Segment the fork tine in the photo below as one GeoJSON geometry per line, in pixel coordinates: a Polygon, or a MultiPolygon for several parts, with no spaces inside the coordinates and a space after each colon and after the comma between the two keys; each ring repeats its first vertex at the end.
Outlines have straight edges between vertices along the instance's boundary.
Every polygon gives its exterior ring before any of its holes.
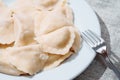
{"type": "Polygon", "coordinates": [[[88,36],[86,33],[87,32],[83,32],[81,33],[83,38],[86,42],[87,43],[92,47],[93,47],[94,43],[88,36]]]}
{"type": "Polygon", "coordinates": [[[103,39],[96,34],[94,33],[90,30],[87,31],[89,31],[89,35],[90,33],[92,37],[98,42],[103,43],[105,41],[103,39]]]}
{"type": "Polygon", "coordinates": [[[82,36],[85,41],[92,47],[96,47],[96,46],[101,44],[105,41],[100,37],[99,37],[94,33],[90,30],[87,30],[83,32],[82,33],[83,36],[82,36]]]}
{"type": "Polygon", "coordinates": [[[86,33],[91,39],[94,43],[95,44],[99,43],[98,42],[98,39],[97,39],[92,35],[91,34],[88,30],[85,31],[86,33]]]}
{"type": "Polygon", "coordinates": [[[90,30],[85,31],[90,35],[92,39],[95,39],[93,40],[97,43],[100,42],[100,39],[96,37],[96,36],[92,34],[90,30]]]}

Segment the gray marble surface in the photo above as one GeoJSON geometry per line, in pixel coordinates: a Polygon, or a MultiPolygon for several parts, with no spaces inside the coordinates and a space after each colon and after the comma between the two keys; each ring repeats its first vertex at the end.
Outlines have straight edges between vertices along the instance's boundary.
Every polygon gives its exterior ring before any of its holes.
{"type": "MultiPolygon", "coordinates": [[[[120,0],[86,0],[87,3],[93,8],[97,15],[101,26],[101,31],[102,29],[101,33],[102,37],[106,40],[108,48],[109,54],[110,52],[111,59],[115,65],[119,68],[120,68],[120,0]]],[[[80,75],[76,76],[78,77],[73,80],[118,80],[115,74],[108,68],[104,65],[99,56],[96,56],[96,57],[89,67],[80,75]]]]}

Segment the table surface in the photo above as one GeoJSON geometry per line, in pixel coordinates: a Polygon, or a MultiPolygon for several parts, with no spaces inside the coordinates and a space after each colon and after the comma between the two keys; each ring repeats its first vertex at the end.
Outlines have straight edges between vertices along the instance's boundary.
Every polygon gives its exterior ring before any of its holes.
{"type": "MultiPolygon", "coordinates": [[[[110,56],[111,54],[111,59],[118,68],[120,68],[120,0],[86,0],[87,3],[91,6],[98,16],[98,17],[101,27],[102,32],[101,33],[102,36],[106,41],[109,48],[110,56]],[[111,52],[110,50],[111,48],[111,52]]],[[[96,57],[89,67],[80,75],[78,75],[78,77],[73,80],[118,80],[116,76],[110,69],[105,67],[99,56],[96,56],[96,57]]]]}

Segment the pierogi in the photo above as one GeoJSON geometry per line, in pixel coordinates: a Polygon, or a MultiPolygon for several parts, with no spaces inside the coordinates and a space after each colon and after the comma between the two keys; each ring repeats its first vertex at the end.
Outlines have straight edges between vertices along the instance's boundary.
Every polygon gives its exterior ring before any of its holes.
{"type": "Polygon", "coordinates": [[[19,76],[20,75],[33,75],[41,71],[42,71],[56,67],[72,55],[77,53],[79,51],[81,44],[81,38],[79,32],[75,26],[74,27],[73,17],[73,13],[66,0],[17,0],[9,7],[7,6],[0,0],[0,72],[2,73],[19,76]]]}

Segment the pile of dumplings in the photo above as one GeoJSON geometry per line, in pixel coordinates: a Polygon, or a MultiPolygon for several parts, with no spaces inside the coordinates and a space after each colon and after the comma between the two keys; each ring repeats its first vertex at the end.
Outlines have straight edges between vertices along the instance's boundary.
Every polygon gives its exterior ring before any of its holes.
{"type": "Polygon", "coordinates": [[[66,0],[16,0],[10,7],[6,6],[1,0],[0,3],[0,72],[3,73],[13,75],[33,75],[41,71],[53,68],[57,66],[66,59],[68,58],[79,50],[81,45],[80,44],[81,40],[80,35],[73,23],[73,13],[66,0]]]}

